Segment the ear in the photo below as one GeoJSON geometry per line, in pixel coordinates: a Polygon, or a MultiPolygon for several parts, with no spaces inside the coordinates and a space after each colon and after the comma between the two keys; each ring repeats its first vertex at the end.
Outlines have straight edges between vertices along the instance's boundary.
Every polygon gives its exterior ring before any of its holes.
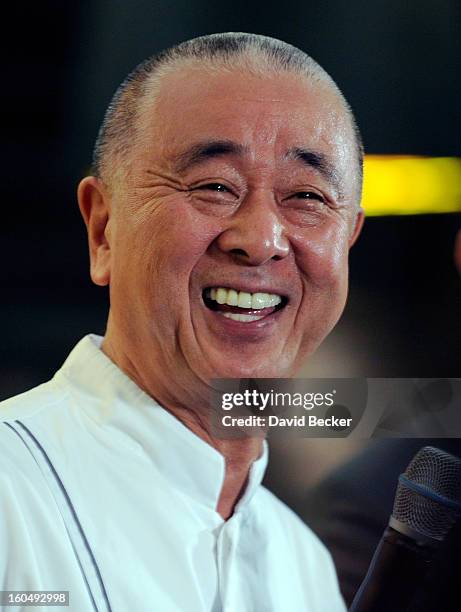
{"type": "Polygon", "coordinates": [[[351,248],[354,244],[358,238],[361,232],[364,223],[365,217],[364,209],[360,207],[358,211],[355,213],[355,217],[353,230],[349,240],[349,248],[351,248]]]}
{"type": "Polygon", "coordinates": [[[454,257],[455,264],[458,270],[459,274],[461,274],[461,228],[457,233],[455,240],[454,257]]]}
{"type": "Polygon", "coordinates": [[[110,262],[111,258],[110,241],[110,213],[109,198],[104,184],[96,177],[90,176],[83,179],[78,186],[78,201],[80,210],[87,228],[90,260],[90,273],[92,281],[96,284],[102,286],[108,285],[110,281],[110,262]]]}

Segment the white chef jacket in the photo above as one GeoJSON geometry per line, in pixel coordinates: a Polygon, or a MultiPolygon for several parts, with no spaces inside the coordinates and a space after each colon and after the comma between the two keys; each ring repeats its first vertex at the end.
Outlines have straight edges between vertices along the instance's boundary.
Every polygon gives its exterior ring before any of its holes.
{"type": "Polygon", "coordinates": [[[100,350],[101,337],[90,335],[80,341],[51,381],[0,404],[0,590],[69,591],[70,608],[28,607],[0,607],[1,611],[64,610],[79,612],[338,612],[345,610],[330,555],[317,538],[291,510],[260,484],[267,464],[267,443],[260,458],[251,467],[247,486],[231,518],[225,522],[216,510],[225,474],[225,458],[147,395],[100,350]]]}

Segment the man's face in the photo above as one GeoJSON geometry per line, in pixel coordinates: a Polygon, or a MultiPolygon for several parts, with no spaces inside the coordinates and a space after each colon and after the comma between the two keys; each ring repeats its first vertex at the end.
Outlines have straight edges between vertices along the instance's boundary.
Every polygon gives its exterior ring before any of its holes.
{"type": "Polygon", "coordinates": [[[143,387],[156,389],[156,381],[193,393],[194,386],[216,377],[283,377],[292,375],[306,355],[311,354],[336,323],[344,307],[347,291],[348,251],[357,217],[358,176],[352,130],[336,95],[327,88],[292,75],[257,77],[242,72],[215,74],[180,71],[165,78],[156,105],[146,105],[140,117],[139,139],[132,150],[130,176],[115,198],[110,225],[111,342],[121,347],[143,387]]]}

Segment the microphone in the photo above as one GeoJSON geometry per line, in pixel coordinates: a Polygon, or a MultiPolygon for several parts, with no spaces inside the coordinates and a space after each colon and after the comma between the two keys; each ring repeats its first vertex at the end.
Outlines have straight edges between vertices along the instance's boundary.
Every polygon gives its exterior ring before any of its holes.
{"type": "Polygon", "coordinates": [[[359,589],[348,612],[402,612],[417,611],[421,601],[422,587],[435,553],[461,514],[461,459],[434,447],[428,446],[420,449],[408,466],[405,473],[400,475],[392,513],[387,527],[375,552],[366,576],[359,589]]]}

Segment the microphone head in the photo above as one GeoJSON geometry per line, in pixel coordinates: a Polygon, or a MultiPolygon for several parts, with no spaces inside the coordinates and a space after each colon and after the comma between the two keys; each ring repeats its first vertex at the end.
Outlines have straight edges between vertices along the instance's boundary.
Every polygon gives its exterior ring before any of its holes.
{"type": "Polygon", "coordinates": [[[425,537],[439,541],[443,540],[453,525],[461,514],[461,459],[434,447],[426,446],[417,453],[408,466],[406,472],[400,476],[392,514],[394,519],[425,537]]]}

